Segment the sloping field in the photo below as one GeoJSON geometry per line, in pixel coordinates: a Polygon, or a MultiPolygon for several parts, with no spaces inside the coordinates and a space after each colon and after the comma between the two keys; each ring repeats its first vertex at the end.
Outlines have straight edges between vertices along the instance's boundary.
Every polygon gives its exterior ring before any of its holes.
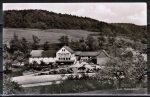
{"type": "Polygon", "coordinates": [[[41,39],[40,43],[45,43],[43,42],[48,41],[50,43],[56,43],[60,42],[57,40],[61,37],[59,36],[68,35],[69,39],[71,39],[76,40],[74,39],[83,37],[86,38],[88,34],[92,34],[97,33],[99,32],[92,32],[81,30],[71,30],[55,29],[49,29],[45,30],[35,29],[28,29],[12,28],[4,28],[3,31],[3,42],[8,44],[11,39],[12,37],[13,39],[13,35],[15,32],[16,36],[17,34],[19,38],[25,37],[28,41],[32,42],[32,35],[36,35],[39,39],[41,39]]]}

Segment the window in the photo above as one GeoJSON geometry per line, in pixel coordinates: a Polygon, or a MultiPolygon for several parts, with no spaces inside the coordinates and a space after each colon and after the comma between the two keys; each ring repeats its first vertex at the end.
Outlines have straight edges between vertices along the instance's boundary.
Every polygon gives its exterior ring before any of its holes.
{"type": "Polygon", "coordinates": [[[70,58],[67,59],[70,60],[70,58]]]}
{"type": "Polygon", "coordinates": [[[65,51],[65,49],[62,49],[62,51],[65,51]]]}

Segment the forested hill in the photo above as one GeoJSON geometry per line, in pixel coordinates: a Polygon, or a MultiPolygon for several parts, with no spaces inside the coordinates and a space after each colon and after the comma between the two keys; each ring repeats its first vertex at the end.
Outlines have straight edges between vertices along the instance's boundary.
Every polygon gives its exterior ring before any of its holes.
{"type": "Polygon", "coordinates": [[[101,32],[106,35],[118,35],[123,34],[129,37],[140,38],[146,37],[146,26],[140,26],[132,24],[119,23],[111,24],[104,22],[100,21],[85,17],[80,17],[72,15],[64,14],[59,13],[59,14],[52,12],[51,12],[44,10],[8,10],[3,12],[3,23],[5,28],[28,28],[47,29],[77,29],[86,30],[90,31],[101,32]]]}

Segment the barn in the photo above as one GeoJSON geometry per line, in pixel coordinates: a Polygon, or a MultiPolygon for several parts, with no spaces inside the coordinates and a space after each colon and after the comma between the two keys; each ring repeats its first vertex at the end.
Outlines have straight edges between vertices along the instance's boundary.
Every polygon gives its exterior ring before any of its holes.
{"type": "Polygon", "coordinates": [[[107,62],[109,62],[107,61],[111,58],[110,57],[105,50],[103,50],[99,52],[80,52],[79,54],[79,50],[76,54],[75,52],[75,55],[78,59],[78,61],[89,62],[91,62],[95,64],[105,64],[107,62]]]}

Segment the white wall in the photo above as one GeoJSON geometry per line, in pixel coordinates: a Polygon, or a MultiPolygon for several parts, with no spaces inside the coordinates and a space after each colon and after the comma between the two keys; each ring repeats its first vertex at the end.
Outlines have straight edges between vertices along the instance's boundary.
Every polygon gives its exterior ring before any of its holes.
{"type": "Polygon", "coordinates": [[[63,58],[71,56],[71,54],[68,50],[63,47],[64,48],[61,48],[56,54],[56,58],[62,57],[63,58]],[[59,53],[62,54],[64,54],[68,53],[70,55],[66,56],[60,56],[59,53]],[[66,50],[64,51],[62,51],[62,49],[66,50]]]}
{"type": "Polygon", "coordinates": [[[35,61],[38,62],[39,65],[41,62],[42,61],[48,64],[50,62],[55,62],[56,60],[56,58],[49,57],[46,57],[42,58],[29,58],[29,63],[31,63],[35,61]]]}
{"type": "Polygon", "coordinates": [[[110,61],[111,60],[107,57],[102,57],[104,58],[97,58],[97,64],[102,65],[104,65],[110,61]]]}

